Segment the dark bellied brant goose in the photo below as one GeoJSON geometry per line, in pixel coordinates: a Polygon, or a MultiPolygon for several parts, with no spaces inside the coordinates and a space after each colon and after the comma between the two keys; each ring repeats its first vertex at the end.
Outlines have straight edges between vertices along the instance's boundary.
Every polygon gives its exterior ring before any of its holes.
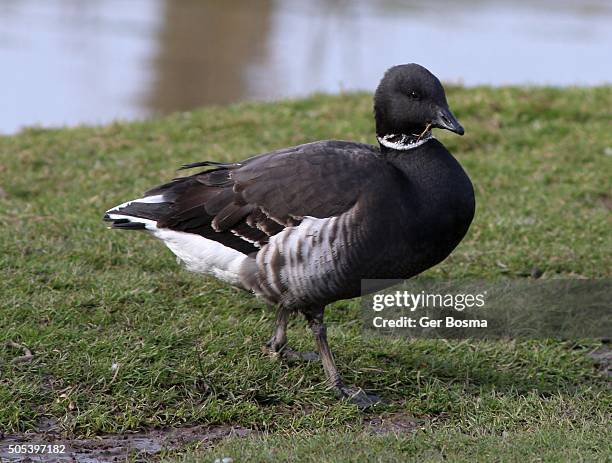
{"type": "Polygon", "coordinates": [[[145,230],[161,240],[192,271],[207,274],[255,294],[277,308],[276,329],[267,346],[268,352],[298,355],[287,347],[286,327],[289,315],[298,311],[304,315],[313,333],[328,382],[343,396],[365,406],[377,398],[343,384],[328,345],[323,317],[324,307],[334,301],[359,296],[361,279],[408,279],[443,261],[464,237],[473,218],[475,201],[472,184],[459,163],[431,133],[431,128],[443,128],[462,135],[464,130],[448,107],[444,90],[438,79],[425,68],[416,64],[394,66],[386,72],[375,93],[374,108],[378,146],[346,141],[319,141],[257,155],[241,162],[225,163],[207,161],[184,165],[183,169],[203,167],[207,169],[151,189],[144,196],[109,209],[104,217],[116,229],[145,230]]]}

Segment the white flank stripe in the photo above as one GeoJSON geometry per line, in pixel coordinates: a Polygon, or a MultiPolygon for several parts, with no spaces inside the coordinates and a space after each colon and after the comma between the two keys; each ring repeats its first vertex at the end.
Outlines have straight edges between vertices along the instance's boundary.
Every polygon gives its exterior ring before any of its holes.
{"type": "Polygon", "coordinates": [[[281,289],[277,283],[279,279],[296,300],[305,300],[323,295],[332,287],[338,287],[344,277],[343,273],[349,254],[350,243],[344,242],[342,233],[335,233],[335,239],[331,239],[331,233],[337,226],[339,221],[352,220],[353,209],[341,215],[322,219],[305,215],[299,226],[289,227],[270,238],[269,242],[256,256],[257,265],[265,278],[267,284],[274,293],[281,294],[281,289]],[[271,262],[276,251],[284,257],[284,265],[279,267],[271,262]]]}
{"type": "Polygon", "coordinates": [[[242,286],[240,276],[240,269],[247,256],[235,250],[225,246],[215,241],[204,238],[198,235],[166,229],[157,229],[153,235],[162,240],[171,251],[185,263],[188,270],[195,272],[208,274],[233,285],[242,286]]]}
{"type": "Polygon", "coordinates": [[[151,232],[154,236],[163,241],[168,248],[181,260],[185,263],[187,269],[193,272],[208,274],[233,285],[242,287],[240,276],[240,270],[243,263],[248,257],[240,252],[212,240],[207,239],[195,234],[176,231],[157,227],[157,221],[122,214],[110,213],[109,217],[114,220],[126,219],[131,222],[145,224],[145,229],[151,232]]]}

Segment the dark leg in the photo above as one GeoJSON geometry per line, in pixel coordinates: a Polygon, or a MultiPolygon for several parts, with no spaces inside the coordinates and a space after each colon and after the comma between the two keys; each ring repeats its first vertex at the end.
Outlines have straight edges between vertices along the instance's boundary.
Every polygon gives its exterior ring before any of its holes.
{"type": "Polygon", "coordinates": [[[311,361],[318,360],[319,356],[313,352],[297,352],[287,346],[287,325],[290,314],[290,311],[282,307],[278,307],[277,314],[275,332],[263,349],[265,353],[273,355],[280,355],[286,360],[304,360],[311,361]]]}
{"type": "Polygon", "coordinates": [[[334,358],[327,341],[326,328],[325,324],[323,322],[323,311],[306,314],[306,318],[315,338],[315,342],[321,359],[328,384],[341,392],[344,387],[345,387],[335,364],[334,358]]]}
{"type": "Polygon", "coordinates": [[[286,333],[288,320],[289,316],[289,312],[285,309],[283,307],[279,307],[277,311],[275,330],[274,334],[268,342],[266,346],[271,353],[280,353],[286,345],[287,341],[287,337],[286,333]]]}
{"type": "Polygon", "coordinates": [[[360,388],[352,388],[345,386],[338,371],[331,351],[327,340],[326,327],[323,321],[323,309],[317,311],[305,313],[306,318],[313,333],[319,354],[321,359],[328,384],[336,390],[340,397],[348,398],[361,408],[366,408],[381,402],[380,398],[374,395],[368,395],[360,388]]]}

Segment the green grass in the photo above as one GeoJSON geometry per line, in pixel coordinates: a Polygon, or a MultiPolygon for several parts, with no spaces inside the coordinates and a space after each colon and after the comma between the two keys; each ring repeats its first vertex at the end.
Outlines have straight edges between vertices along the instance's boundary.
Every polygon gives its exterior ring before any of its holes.
{"type": "MultiPolygon", "coordinates": [[[[301,461],[486,460],[602,460],[610,455],[610,390],[586,354],[597,345],[593,342],[527,341],[523,342],[413,341],[363,336],[357,302],[337,302],[328,312],[330,342],[347,383],[374,390],[389,402],[377,413],[406,412],[424,421],[417,434],[376,436],[364,433],[364,414],[348,403],[339,401],[324,387],[321,366],[315,363],[292,366],[269,360],[259,349],[271,334],[273,316],[256,300],[239,291],[181,269],[167,249],[144,234],[108,231],[100,219],[104,210],[174,176],[179,165],[198,160],[237,160],[255,153],[319,139],[349,139],[374,143],[371,98],[358,94],[273,103],[251,103],[178,114],[151,121],[90,128],[51,130],[29,129],[0,141],[0,270],[0,433],[33,430],[44,417],[57,419],[67,437],[199,423],[241,425],[262,432],[262,437],[228,440],[211,449],[167,454],[169,460],[203,461],[230,454],[242,461],[289,460],[296,451],[301,461]],[[23,352],[7,345],[10,340],[27,346],[35,354],[32,362],[12,362],[23,352]]],[[[426,274],[435,278],[524,278],[535,266],[544,271],[544,278],[611,277],[612,247],[610,212],[612,172],[612,88],[589,89],[449,88],[449,102],[468,133],[463,138],[445,133],[437,134],[469,172],[477,193],[477,214],[469,234],[451,257],[426,274]]],[[[295,348],[312,350],[313,344],[301,319],[291,324],[290,341],[295,348]]]]}
{"type": "Polygon", "coordinates": [[[559,423],[535,426],[528,431],[510,431],[499,434],[491,433],[476,435],[461,430],[441,429],[419,431],[415,436],[399,438],[391,434],[374,437],[365,433],[335,431],[310,435],[275,436],[257,439],[236,439],[228,441],[206,454],[198,452],[185,454],[178,457],[174,455],[161,461],[177,461],[193,463],[231,456],[238,462],[293,462],[299,454],[299,461],[313,463],[336,461],[344,463],[450,461],[456,462],[493,461],[532,461],[556,463],[563,461],[604,461],[610,450],[609,446],[601,432],[601,426],[594,426],[591,421],[579,425],[580,429],[574,424],[559,423]]]}

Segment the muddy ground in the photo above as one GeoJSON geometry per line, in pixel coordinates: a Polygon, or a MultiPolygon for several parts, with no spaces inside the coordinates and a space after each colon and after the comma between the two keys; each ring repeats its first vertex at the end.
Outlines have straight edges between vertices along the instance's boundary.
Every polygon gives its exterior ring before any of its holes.
{"type": "Polygon", "coordinates": [[[205,446],[210,445],[219,440],[230,437],[245,437],[254,433],[251,430],[237,426],[194,426],[180,428],[151,430],[133,433],[103,435],[90,439],[66,439],[51,431],[34,432],[17,435],[7,435],[0,438],[0,462],[62,462],[101,463],[123,461],[127,455],[136,454],[142,456],[153,455],[165,449],[170,450],[179,448],[191,443],[198,443],[205,446]],[[65,446],[62,453],[10,453],[10,445],[47,444],[65,446]]]}
{"type": "MultiPolygon", "coordinates": [[[[131,433],[102,435],[89,439],[63,439],[56,430],[55,422],[46,421],[35,431],[17,435],[0,435],[0,462],[46,462],[108,463],[124,461],[127,456],[132,455],[143,458],[157,454],[163,450],[173,450],[192,444],[207,447],[225,438],[255,436],[256,431],[238,426],[196,426],[166,429],[157,429],[131,433]],[[10,446],[43,444],[64,446],[62,453],[15,453],[10,451],[10,446]]],[[[414,432],[423,422],[403,413],[396,413],[366,418],[365,423],[368,432],[376,434],[414,432]]]]}

